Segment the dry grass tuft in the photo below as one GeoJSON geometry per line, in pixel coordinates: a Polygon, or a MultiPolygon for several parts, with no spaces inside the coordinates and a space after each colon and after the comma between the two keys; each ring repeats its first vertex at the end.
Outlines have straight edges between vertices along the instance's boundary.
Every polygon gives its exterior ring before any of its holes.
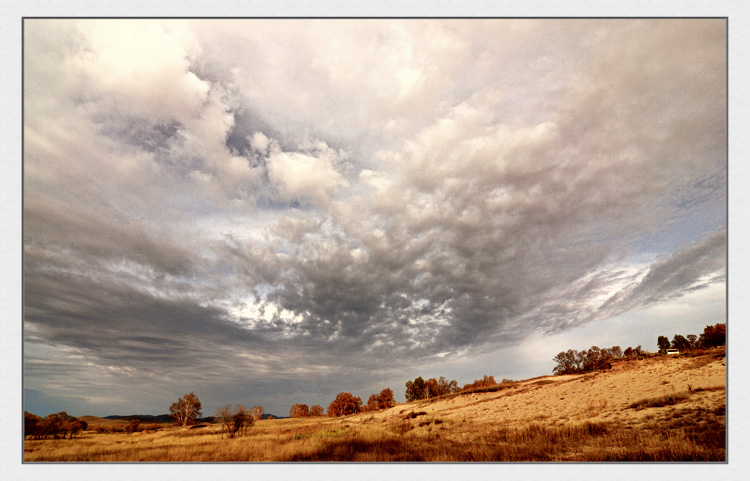
{"type": "Polygon", "coordinates": [[[691,393],[676,393],[650,398],[643,399],[633,403],[628,406],[630,408],[639,409],[638,410],[651,407],[662,407],[670,405],[674,405],[686,400],[691,393]]]}

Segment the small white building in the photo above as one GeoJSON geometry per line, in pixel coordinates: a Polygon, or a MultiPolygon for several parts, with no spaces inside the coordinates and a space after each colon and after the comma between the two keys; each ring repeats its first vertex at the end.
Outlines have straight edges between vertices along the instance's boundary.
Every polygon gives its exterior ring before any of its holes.
{"type": "Polygon", "coordinates": [[[677,355],[681,352],[677,349],[667,349],[666,352],[669,355],[677,355]]]}

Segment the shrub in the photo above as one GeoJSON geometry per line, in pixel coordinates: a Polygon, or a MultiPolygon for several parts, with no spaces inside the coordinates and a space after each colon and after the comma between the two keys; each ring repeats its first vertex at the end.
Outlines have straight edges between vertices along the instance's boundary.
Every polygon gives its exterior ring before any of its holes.
{"type": "Polygon", "coordinates": [[[494,376],[489,376],[485,375],[482,379],[476,380],[473,383],[464,385],[463,390],[471,390],[484,388],[493,386],[497,385],[496,380],[495,382],[494,376]]]}
{"type": "Polygon", "coordinates": [[[126,426],[125,431],[129,434],[140,431],[139,427],[140,425],[140,420],[136,419],[134,419],[126,426]]]}
{"type": "Polygon", "coordinates": [[[218,409],[215,416],[222,425],[221,436],[225,433],[231,438],[232,438],[238,435],[243,435],[250,426],[254,423],[254,419],[250,412],[242,406],[238,406],[236,411],[233,411],[230,405],[227,405],[218,409]]]}

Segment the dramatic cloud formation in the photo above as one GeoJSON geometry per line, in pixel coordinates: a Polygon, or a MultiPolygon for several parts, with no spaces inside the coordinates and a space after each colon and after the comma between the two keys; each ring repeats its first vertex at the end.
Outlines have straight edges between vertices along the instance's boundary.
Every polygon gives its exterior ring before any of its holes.
{"type": "MultiPolygon", "coordinates": [[[[725,20],[26,20],[24,79],[24,380],[28,410],[65,409],[76,414],[160,413],[183,392],[196,391],[206,407],[241,402],[283,415],[294,403],[327,404],[341,390],[377,392],[389,381],[414,377],[413,370],[516,348],[531,339],[564,333],[704,291],[723,302],[726,270],[726,26],[725,20]]],[[[697,331],[676,319],[658,318],[667,335],[697,331]]],[[[696,323],[723,322],[721,309],[696,323]]],[[[648,348],[656,340],[632,338],[648,348]]],[[[551,359],[557,352],[539,352],[535,355],[551,359]]]]}

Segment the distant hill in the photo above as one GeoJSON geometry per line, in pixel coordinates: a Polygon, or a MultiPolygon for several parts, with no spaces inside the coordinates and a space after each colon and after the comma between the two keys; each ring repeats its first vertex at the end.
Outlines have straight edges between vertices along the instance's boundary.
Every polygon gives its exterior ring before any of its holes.
{"type": "MultiPolygon", "coordinates": [[[[130,415],[112,415],[104,417],[104,419],[115,420],[122,420],[127,421],[138,420],[142,423],[167,423],[171,422],[170,414],[154,415],[149,415],[134,414],[130,415]]],[[[198,420],[205,422],[201,419],[198,420]]]]}
{"type": "MultiPolygon", "coordinates": [[[[153,415],[132,414],[130,415],[110,415],[103,418],[96,418],[92,416],[84,416],[87,418],[100,419],[104,419],[112,421],[122,421],[129,422],[136,419],[143,423],[171,423],[172,420],[169,414],[153,415]]],[[[196,419],[198,423],[212,423],[216,420],[214,416],[209,416],[196,419]]],[[[269,416],[278,419],[283,419],[286,417],[269,414],[264,414],[262,419],[268,419],[269,416]]]]}

